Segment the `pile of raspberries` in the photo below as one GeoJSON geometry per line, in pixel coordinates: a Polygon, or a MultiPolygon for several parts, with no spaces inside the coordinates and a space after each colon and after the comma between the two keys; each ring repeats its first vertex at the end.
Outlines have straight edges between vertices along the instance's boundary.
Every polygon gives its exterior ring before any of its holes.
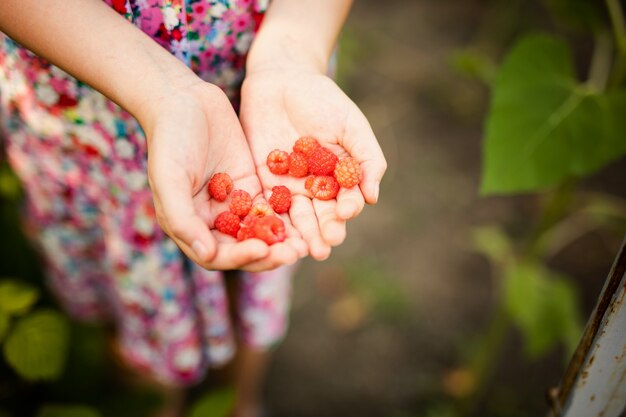
{"type": "MultiPolygon", "coordinates": [[[[262,203],[253,204],[250,194],[243,190],[233,190],[233,181],[227,173],[215,173],[209,182],[208,189],[210,196],[221,203],[230,195],[229,210],[219,214],[215,221],[215,228],[219,231],[234,237],[239,241],[251,238],[260,239],[270,245],[284,241],[286,237],[284,222],[276,214],[286,213],[290,210],[292,193],[285,185],[279,185],[272,188],[272,193],[268,201],[269,205],[262,203]]],[[[330,200],[336,198],[340,188],[350,188],[359,184],[362,178],[361,167],[355,158],[347,157],[340,160],[333,152],[322,146],[314,137],[302,137],[295,142],[292,153],[276,149],[270,152],[267,158],[267,166],[272,173],[278,175],[288,175],[299,178],[307,177],[305,181],[305,189],[310,193],[310,197],[321,200],[330,200]]]]}

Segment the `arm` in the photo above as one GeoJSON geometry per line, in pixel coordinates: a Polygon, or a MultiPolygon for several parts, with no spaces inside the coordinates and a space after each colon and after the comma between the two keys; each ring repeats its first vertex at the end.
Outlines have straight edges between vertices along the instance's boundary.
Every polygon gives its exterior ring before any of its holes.
{"type": "Polygon", "coordinates": [[[298,67],[325,73],[338,36],[350,9],[353,0],[273,0],[255,40],[247,61],[247,68],[252,71],[260,70],[264,68],[274,68],[276,65],[298,67]]]}
{"type": "Polygon", "coordinates": [[[366,201],[371,204],[377,202],[379,185],[386,168],[385,159],[367,120],[358,108],[325,73],[339,33],[351,5],[351,0],[273,0],[251,49],[247,62],[247,73],[242,92],[241,120],[254,157],[262,184],[266,189],[280,182],[288,182],[291,190],[298,190],[290,214],[293,224],[298,228],[309,245],[313,258],[322,259],[329,255],[330,246],[340,244],[345,237],[345,221],[359,214],[366,201]],[[288,178],[276,178],[265,168],[265,156],[274,148],[289,150],[297,138],[304,135],[316,137],[340,156],[353,156],[360,162],[363,173],[363,180],[359,187],[340,191],[336,202],[309,201],[305,195],[303,182],[288,178]]]}
{"type": "Polygon", "coordinates": [[[4,32],[21,44],[97,90],[131,113],[141,122],[147,122],[149,109],[148,104],[159,100],[174,92],[179,87],[188,86],[199,81],[190,70],[167,51],[101,1],[97,0],[4,0],[0,12],[0,31],[4,32]]]}
{"type": "Polygon", "coordinates": [[[241,126],[228,100],[221,90],[201,80],[181,62],[100,0],[2,0],[0,11],[0,29],[20,43],[77,78],[89,84],[134,115],[146,133],[148,146],[148,173],[158,219],[162,228],[192,260],[210,269],[266,269],[297,260],[303,245],[275,245],[270,248],[260,241],[233,242],[208,228],[223,207],[209,199],[206,190],[207,181],[214,172],[228,172],[235,181],[235,187],[247,190],[253,196],[260,194],[261,189],[241,126]],[[236,154],[238,159],[227,157],[236,154]]]}

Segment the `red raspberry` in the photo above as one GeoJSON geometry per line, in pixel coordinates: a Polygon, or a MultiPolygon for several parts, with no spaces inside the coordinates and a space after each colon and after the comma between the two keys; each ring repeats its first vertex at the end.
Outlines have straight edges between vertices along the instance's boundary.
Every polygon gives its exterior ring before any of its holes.
{"type": "Polygon", "coordinates": [[[295,143],[293,147],[294,152],[301,153],[308,157],[310,156],[315,149],[321,146],[315,138],[311,137],[300,137],[295,143]]]}
{"type": "Polygon", "coordinates": [[[306,178],[305,183],[304,185],[306,190],[310,190],[314,180],[317,177],[313,175],[311,175],[306,178]]]}
{"type": "Polygon", "coordinates": [[[228,195],[232,191],[233,187],[233,182],[230,176],[226,173],[215,173],[212,177],[209,183],[209,193],[211,197],[218,201],[225,201],[228,195]]]}
{"type": "Polygon", "coordinates": [[[236,214],[226,211],[219,214],[215,220],[215,228],[222,233],[237,237],[238,232],[240,228],[240,218],[236,214]]]}
{"type": "Polygon", "coordinates": [[[313,179],[309,190],[314,198],[321,200],[330,200],[336,197],[338,193],[339,189],[339,185],[333,176],[318,176],[313,179]]]}
{"type": "Polygon", "coordinates": [[[272,209],[268,204],[264,203],[257,203],[252,206],[252,207],[249,213],[249,216],[260,217],[262,217],[273,214],[272,209]]]}
{"type": "Polygon", "coordinates": [[[232,192],[231,199],[229,206],[230,211],[240,217],[246,216],[249,212],[252,206],[252,199],[249,193],[243,190],[236,190],[232,192]]]}
{"type": "Polygon", "coordinates": [[[314,150],[308,160],[309,164],[309,171],[311,174],[319,176],[324,175],[332,175],[333,172],[338,161],[338,157],[334,153],[328,149],[320,146],[314,150]]]}
{"type": "Polygon", "coordinates": [[[272,193],[268,201],[270,205],[276,213],[280,214],[288,212],[291,205],[291,193],[289,189],[285,186],[274,186],[272,189],[272,193]]]}
{"type": "Polygon", "coordinates": [[[283,241],[286,239],[286,235],[284,223],[279,217],[271,215],[273,216],[266,216],[258,219],[254,225],[254,229],[255,237],[264,241],[269,245],[283,241]]]}
{"type": "Polygon", "coordinates": [[[269,153],[267,160],[267,166],[271,172],[277,175],[283,175],[288,173],[289,169],[289,155],[287,152],[276,149],[269,153]]]}
{"type": "Polygon", "coordinates": [[[307,158],[304,154],[297,152],[292,152],[289,156],[289,175],[300,178],[306,176],[308,173],[308,163],[307,158]]]}
{"type": "Polygon", "coordinates": [[[242,241],[248,239],[257,237],[254,231],[254,226],[259,218],[259,217],[250,214],[245,217],[241,223],[241,227],[237,234],[238,241],[242,241]]]}
{"type": "Polygon", "coordinates": [[[357,160],[351,157],[347,157],[339,161],[336,166],[334,171],[334,175],[337,181],[341,187],[350,188],[360,183],[362,178],[362,174],[360,165],[357,160]]]}

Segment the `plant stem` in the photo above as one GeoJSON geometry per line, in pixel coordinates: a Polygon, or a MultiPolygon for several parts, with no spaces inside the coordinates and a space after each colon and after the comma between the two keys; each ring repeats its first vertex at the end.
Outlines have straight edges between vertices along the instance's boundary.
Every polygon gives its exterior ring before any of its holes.
{"type": "Polygon", "coordinates": [[[499,294],[498,304],[491,317],[488,327],[481,338],[468,362],[468,366],[475,379],[472,393],[456,405],[457,416],[468,416],[473,415],[482,398],[484,397],[485,391],[492,379],[493,375],[505,346],[506,338],[513,325],[504,305],[504,296],[499,294]]]}
{"type": "Polygon", "coordinates": [[[626,73],[626,24],[621,6],[619,0],[605,0],[611,21],[616,45],[617,47],[617,56],[613,71],[609,85],[611,87],[618,87],[622,82],[626,73]]]}
{"type": "Polygon", "coordinates": [[[607,30],[602,30],[604,31],[597,32],[594,38],[594,47],[589,74],[587,82],[588,87],[595,92],[601,92],[605,91],[611,69],[612,47],[611,40],[607,30]]]}

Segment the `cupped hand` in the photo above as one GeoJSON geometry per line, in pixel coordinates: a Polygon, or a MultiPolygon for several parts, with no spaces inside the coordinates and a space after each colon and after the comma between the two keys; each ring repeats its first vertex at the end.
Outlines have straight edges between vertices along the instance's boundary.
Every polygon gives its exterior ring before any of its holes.
{"type": "Polygon", "coordinates": [[[193,261],[206,268],[220,270],[238,269],[254,271],[272,269],[281,265],[293,263],[308,253],[308,249],[299,232],[286,221],[287,239],[283,242],[269,246],[256,238],[238,242],[232,237],[213,229],[214,221],[218,214],[228,209],[228,202],[219,202],[209,197],[207,187],[208,182],[214,173],[224,172],[230,175],[234,183],[234,188],[248,191],[255,202],[264,201],[261,185],[257,176],[252,158],[237,116],[224,93],[216,87],[201,81],[164,98],[157,103],[152,103],[147,123],[142,123],[148,139],[148,174],[158,220],[161,227],[193,261]]]}
{"type": "Polygon", "coordinates": [[[315,71],[294,69],[283,70],[265,69],[257,71],[249,71],[243,85],[240,119],[249,144],[266,197],[271,193],[271,188],[276,185],[285,185],[294,193],[289,216],[292,223],[308,244],[311,256],[321,260],[329,256],[332,246],[340,244],[346,237],[346,221],[357,216],[362,210],[365,203],[374,204],[378,198],[379,183],[386,169],[386,161],[366,117],[338,86],[328,77],[315,71]],[[348,189],[341,189],[336,200],[324,201],[309,198],[304,186],[304,179],[272,174],[267,167],[266,157],[274,148],[291,152],[294,142],[301,136],[312,136],[340,157],[352,156],[360,163],[363,174],[361,185],[348,189]]]}

